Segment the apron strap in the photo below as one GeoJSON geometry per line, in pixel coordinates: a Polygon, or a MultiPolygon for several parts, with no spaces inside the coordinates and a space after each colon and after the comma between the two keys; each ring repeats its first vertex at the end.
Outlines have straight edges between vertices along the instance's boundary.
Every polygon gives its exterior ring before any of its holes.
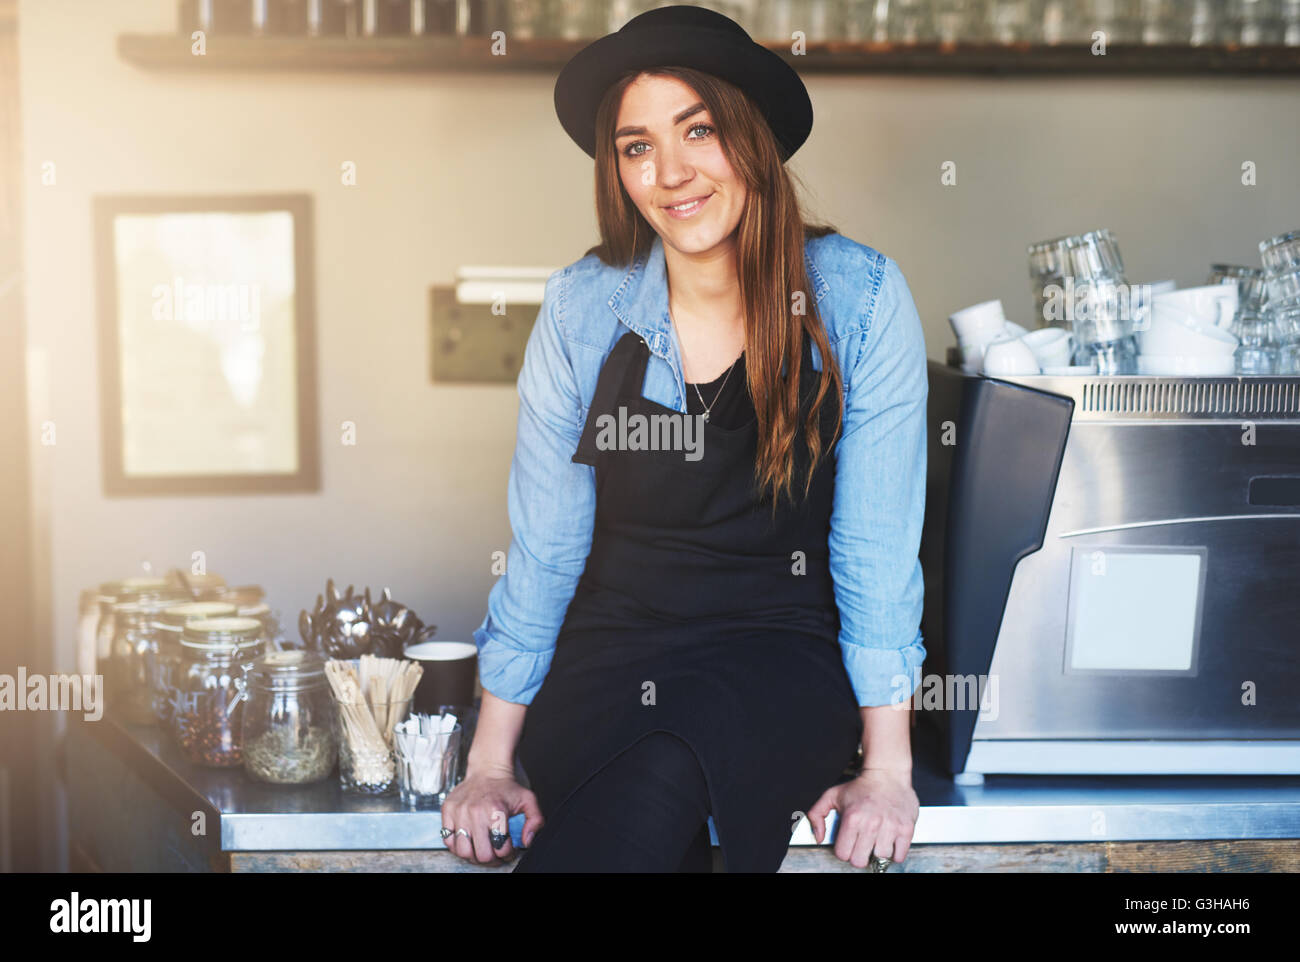
{"type": "Polygon", "coordinates": [[[613,412],[621,394],[631,389],[640,394],[649,355],[648,347],[639,335],[629,331],[620,338],[603,365],[578,446],[571,458],[571,462],[595,465],[597,456],[596,437],[599,432],[596,422],[601,414],[613,412]]]}

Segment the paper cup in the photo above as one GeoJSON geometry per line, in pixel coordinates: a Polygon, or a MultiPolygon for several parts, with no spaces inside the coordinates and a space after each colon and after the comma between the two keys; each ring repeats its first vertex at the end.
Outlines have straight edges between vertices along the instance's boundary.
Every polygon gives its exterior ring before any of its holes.
{"type": "Polygon", "coordinates": [[[406,647],[403,656],[418,662],[423,667],[423,673],[414,695],[413,711],[422,714],[437,714],[441,705],[469,706],[473,704],[477,667],[477,646],[471,642],[447,641],[426,641],[406,647]]]}

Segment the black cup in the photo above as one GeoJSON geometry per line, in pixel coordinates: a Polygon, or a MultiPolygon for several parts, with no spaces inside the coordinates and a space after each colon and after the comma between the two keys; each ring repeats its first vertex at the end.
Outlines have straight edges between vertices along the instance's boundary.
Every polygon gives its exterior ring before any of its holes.
{"type": "Polygon", "coordinates": [[[425,641],[406,647],[404,657],[418,662],[423,667],[423,674],[414,694],[412,711],[422,714],[437,714],[441,705],[473,705],[477,672],[477,647],[473,642],[425,641]]]}

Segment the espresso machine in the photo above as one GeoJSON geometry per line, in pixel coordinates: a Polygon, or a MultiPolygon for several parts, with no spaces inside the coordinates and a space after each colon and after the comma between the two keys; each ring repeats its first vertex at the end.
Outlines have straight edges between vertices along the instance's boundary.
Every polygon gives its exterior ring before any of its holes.
{"type": "Polygon", "coordinates": [[[918,723],[936,726],[949,773],[970,778],[987,773],[1136,774],[1300,774],[1300,377],[1033,376],[990,378],[931,361],[929,368],[927,509],[921,552],[927,590],[922,627],[928,654],[917,696],[918,723]]]}

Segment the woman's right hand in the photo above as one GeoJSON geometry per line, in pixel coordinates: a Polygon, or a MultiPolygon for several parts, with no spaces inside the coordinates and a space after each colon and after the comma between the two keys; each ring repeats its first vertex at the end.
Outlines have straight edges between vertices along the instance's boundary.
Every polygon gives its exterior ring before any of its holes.
{"type": "Polygon", "coordinates": [[[485,865],[507,860],[515,853],[509,835],[508,820],[512,815],[523,812],[526,818],[522,833],[523,844],[526,848],[544,821],[535,794],[518,783],[512,770],[492,767],[475,769],[471,767],[462,782],[454,787],[445,800],[441,809],[443,828],[454,832],[445,839],[448,849],[463,859],[485,865]],[[507,841],[501,849],[493,850],[489,837],[492,830],[507,835],[507,841]],[[461,828],[469,833],[468,837],[461,833],[461,828]]]}

